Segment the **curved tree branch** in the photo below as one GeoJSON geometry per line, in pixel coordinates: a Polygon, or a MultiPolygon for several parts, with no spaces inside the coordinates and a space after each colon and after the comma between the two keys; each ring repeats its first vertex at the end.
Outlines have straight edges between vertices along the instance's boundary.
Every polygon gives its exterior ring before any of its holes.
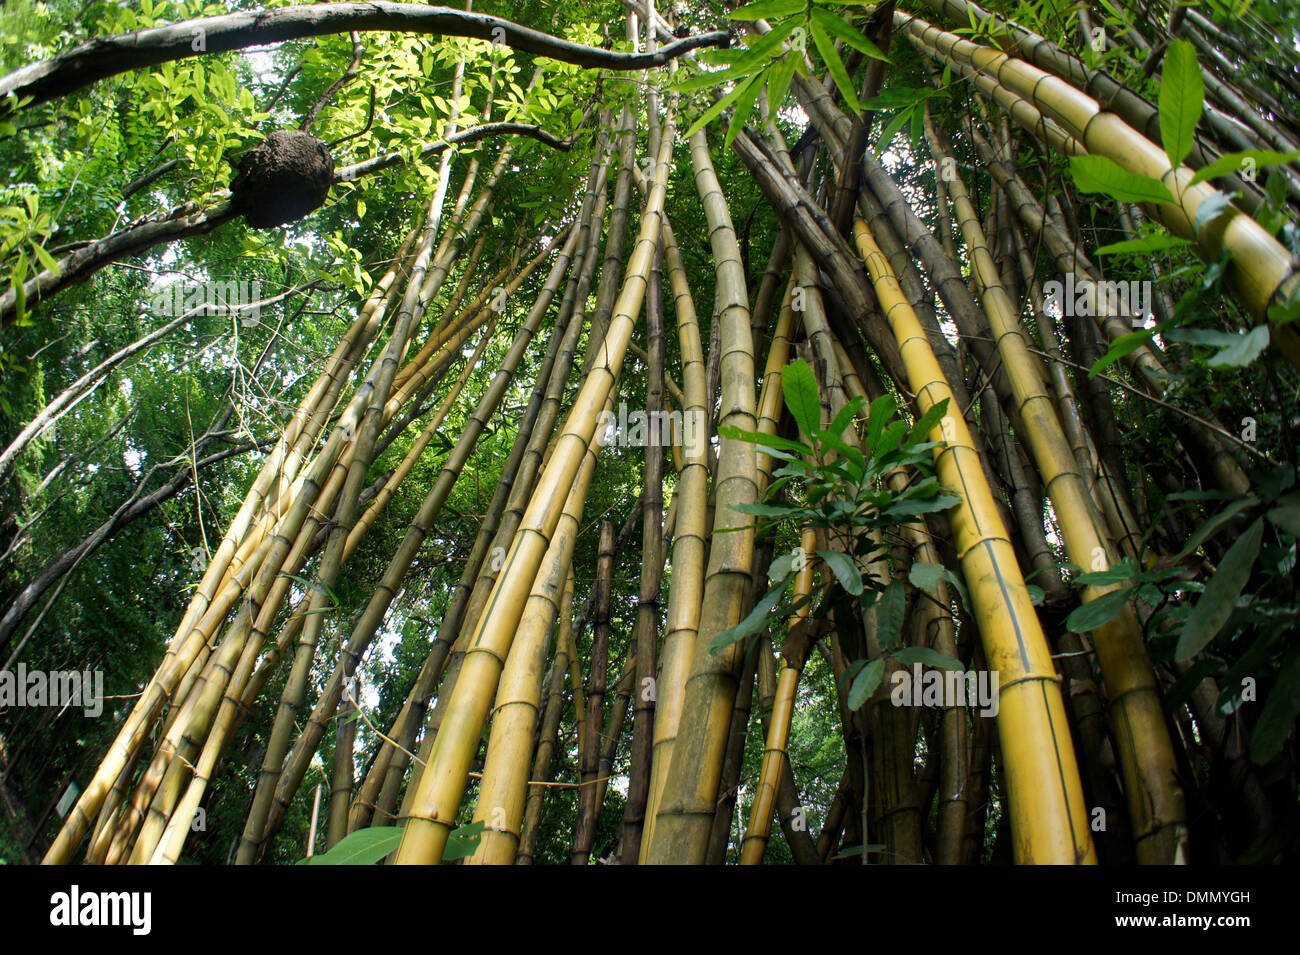
{"type": "Polygon", "coordinates": [[[704,46],[726,46],[730,34],[721,31],[684,38],[650,53],[619,53],[570,42],[498,17],[435,6],[378,1],[322,3],[249,11],[189,20],[137,32],[93,39],[50,59],[23,67],[0,79],[0,98],[12,93],[34,105],[57,98],[113,75],[169,61],[294,39],[355,31],[374,31],[466,36],[502,43],[514,49],[589,68],[628,71],[660,66],[689,51],[704,46]]]}
{"type": "MultiPolygon", "coordinates": [[[[28,310],[70,286],[85,281],[96,272],[122,258],[140,254],[159,244],[209,232],[236,217],[240,211],[229,199],[229,192],[218,194],[219,205],[201,212],[194,203],[186,203],[163,219],[152,219],[88,243],[81,244],[59,261],[57,270],[45,269],[23,284],[28,310]]],[[[499,134],[517,134],[531,137],[553,148],[568,151],[572,141],[561,140],[537,126],[519,123],[501,122],[480,125],[426,145],[421,152],[422,158],[441,152],[450,146],[471,142],[499,134]]],[[[405,156],[392,153],[336,169],[334,182],[348,181],[405,162],[405,156]]],[[[17,316],[17,299],[12,287],[0,295],[0,327],[10,325],[17,316]]]]}

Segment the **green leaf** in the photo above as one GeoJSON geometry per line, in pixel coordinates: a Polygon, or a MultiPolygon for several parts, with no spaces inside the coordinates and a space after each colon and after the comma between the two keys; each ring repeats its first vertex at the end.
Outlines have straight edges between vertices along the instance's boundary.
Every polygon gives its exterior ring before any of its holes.
{"type": "Polygon", "coordinates": [[[850,47],[869,57],[888,62],[890,58],[854,27],[829,10],[813,6],[812,13],[813,21],[838,38],[850,47]]]}
{"type": "Polygon", "coordinates": [[[1287,505],[1276,507],[1267,513],[1267,519],[1293,536],[1300,537],[1300,505],[1287,505]]]}
{"type": "Polygon", "coordinates": [[[882,593],[876,606],[877,638],[882,650],[890,650],[898,644],[901,633],[905,608],[905,584],[901,581],[895,580],[890,583],[882,593]]]}
{"type": "Polygon", "coordinates": [[[800,510],[798,506],[761,503],[738,503],[731,505],[732,509],[741,513],[752,514],[758,516],[780,518],[800,510]]]}
{"type": "Polygon", "coordinates": [[[913,425],[911,432],[903,443],[902,447],[907,448],[918,442],[926,439],[943,418],[947,411],[949,399],[946,398],[936,404],[931,405],[913,425]]]}
{"type": "Polygon", "coordinates": [[[724,437],[793,452],[799,454],[813,455],[814,449],[809,445],[774,434],[766,434],[762,432],[744,430],[731,425],[724,425],[718,428],[719,434],[724,437]]]}
{"type": "Polygon", "coordinates": [[[897,663],[908,666],[918,663],[934,668],[950,670],[958,672],[964,672],[964,668],[960,660],[929,648],[917,647],[906,647],[893,654],[893,658],[897,663]]]}
{"type": "Polygon", "coordinates": [[[742,95],[737,98],[724,140],[724,148],[729,149],[737,136],[744,128],[761,92],[767,75],[771,71],[764,71],[755,75],[751,80],[744,85],[742,95]]]}
{"type": "Polygon", "coordinates": [[[1253,495],[1244,495],[1235,499],[1222,510],[1208,520],[1190,536],[1187,542],[1180,552],[1172,559],[1176,562],[1180,561],[1191,554],[1207,540],[1225,523],[1242,510],[1259,502],[1253,495]]]}
{"type": "Polygon", "coordinates": [[[789,364],[783,371],[781,381],[786,404],[803,433],[811,436],[819,430],[820,420],[820,407],[817,384],[813,371],[805,360],[799,359],[789,364]]]}
{"type": "Polygon", "coordinates": [[[1267,763],[1277,756],[1290,734],[1293,723],[1300,712],[1300,644],[1293,644],[1285,658],[1276,682],[1270,692],[1258,722],[1253,730],[1251,742],[1251,760],[1258,764],[1267,763]]]}
{"type": "Polygon", "coordinates": [[[1187,662],[1216,637],[1230,616],[1255,564],[1261,545],[1263,533],[1263,519],[1258,519],[1233,544],[1224,555],[1218,566],[1218,570],[1210,580],[1186,619],[1175,653],[1176,662],[1187,662]]]}
{"type": "Polygon", "coordinates": [[[1207,364],[1211,367],[1242,367],[1252,363],[1267,349],[1270,339],[1269,325],[1258,325],[1248,332],[1234,336],[1238,340],[1223,348],[1209,359],[1207,364]]]}
{"type": "Polygon", "coordinates": [[[847,429],[854,418],[867,402],[865,398],[859,397],[847,402],[836,415],[827,431],[837,436],[847,429]]]}
{"type": "Polygon", "coordinates": [[[1134,587],[1125,587],[1092,600],[1085,602],[1067,617],[1066,626],[1069,631],[1076,633],[1085,633],[1096,629],[1106,624],[1121,612],[1127,604],[1132,594],[1134,587]]]}
{"type": "Polygon", "coordinates": [[[1095,378],[1100,372],[1126,355],[1141,347],[1153,338],[1154,329],[1143,329],[1122,336],[1115,340],[1105,355],[1096,361],[1089,370],[1089,379],[1095,378]]]}
{"type": "Polygon", "coordinates": [[[485,827],[485,822],[481,820],[457,828],[448,835],[442,858],[446,861],[458,859],[470,856],[475,852],[481,840],[481,835],[485,827]]]}
{"type": "Polygon", "coordinates": [[[1204,93],[1203,82],[1194,47],[1190,40],[1176,39],[1171,42],[1165,54],[1161,73],[1159,97],[1159,118],[1161,139],[1172,167],[1177,168],[1191,150],[1194,140],[1195,130],[1203,109],[1204,93]]]}
{"type": "Polygon", "coordinates": [[[884,430],[886,423],[897,412],[897,406],[892,395],[887,393],[874,400],[870,405],[868,427],[866,438],[866,445],[873,456],[879,455],[880,437],[884,430]]]}
{"type": "Polygon", "coordinates": [[[914,586],[932,593],[936,592],[939,582],[944,579],[945,568],[939,564],[920,562],[913,563],[909,571],[909,582],[914,586]]]}
{"type": "Polygon", "coordinates": [[[1199,234],[1204,227],[1218,218],[1232,208],[1230,195],[1220,192],[1216,192],[1200,203],[1196,211],[1194,223],[1194,229],[1199,234]]]}
{"type": "Polygon", "coordinates": [[[359,829],[351,833],[326,852],[304,860],[307,864],[326,865],[372,865],[386,857],[399,846],[404,830],[396,826],[376,826],[359,829]]]}
{"type": "Polygon", "coordinates": [[[761,81],[763,74],[757,73],[746,82],[737,85],[728,93],[723,96],[701,114],[686,133],[684,138],[688,139],[706,126],[743,95],[752,84],[761,81]]]}
{"type": "Polygon", "coordinates": [[[1103,193],[1121,201],[1142,203],[1147,202],[1175,203],[1174,197],[1163,183],[1153,178],[1129,172],[1107,157],[1094,155],[1081,155],[1070,157],[1071,172],[1078,190],[1084,193],[1103,193]]]}
{"type": "Polygon", "coordinates": [[[52,272],[56,275],[60,274],[60,269],[56,260],[40,245],[33,243],[32,249],[44,268],[52,272]]]}
{"type": "Polygon", "coordinates": [[[848,706],[851,711],[855,711],[865,704],[880,685],[884,674],[884,660],[879,658],[871,661],[861,669],[853,681],[848,694],[848,706]]]}
{"type": "Polygon", "coordinates": [[[863,590],[863,583],[861,574],[851,557],[841,551],[819,550],[816,553],[831,569],[845,591],[854,596],[860,595],[863,590]]]}
{"type": "Polygon", "coordinates": [[[726,14],[727,19],[752,21],[790,15],[804,11],[805,6],[804,0],[756,0],[756,2],[745,5],[726,14]]]}
{"type": "Polygon", "coordinates": [[[1193,244],[1190,240],[1165,233],[1110,244],[1097,249],[1097,255],[1126,254],[1144,254],[1189,246],[1193,244]]]}
{"type": "Polygon", "coordinates": [[[862,109],[851,79],[834,45],[833,41],[819,21],[813,20],[811,24],[811,32],[815,44],[846,104],[855,113],[860,113],[862,109]]]}
{"type": "Polygon", "coordinates": [[[769,107],[774,117],[783,106],[794,75],[799,54],[795,52],[785,54],[780,65],[771,70],[767,84],[767,94],[769,107]]]}
{"type": "Polygon", "coordinates": [[[1300,150],[1285,153],[1269,150],[1246,150],[1222,155],[1212,163],[1197,171],[1189,182],[1189,186],[1205,181],[1222,177],[1241,171],[1249,160],[1258,169],[1287,164],[1300,157],[1300,150]]]}
{"type": "Polygon", "coordinates": [[[717,635],[710,643],[710,652],[715,654],[726,647],[738,641],[761,631],[768,624],[768,616],[784,595],[789,583],[794,575],[790,572],[762,598],[757,602],[748,616],[739,623],[717,635]]]}

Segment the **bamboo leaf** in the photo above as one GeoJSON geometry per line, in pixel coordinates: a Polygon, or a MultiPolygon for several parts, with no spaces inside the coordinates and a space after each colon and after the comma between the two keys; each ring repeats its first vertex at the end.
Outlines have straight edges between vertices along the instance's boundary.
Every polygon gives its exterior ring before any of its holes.
{"type": "Polygon", "coordinates": [[[448,835],[442,858],[446,861],[467,857],[475,852],[481,839],[481,834],[485,827],[485,822],[481,820],[457,828],[448,835]]]}
{"type": "Polygon", "coordinates": [[[799,359],[789,364],[783,371],[781,381],[786,404],[803,434],[811,436],[819,430],[820,418],[820,407],[817,384],[813,371],[806,361],[799,359]]]}
{"type": "Polygon", "coordinates": [[[1194,244],[1189,240],[1165,233],[1110,244],[1097,249],[1097,255],[1128,254],[1143,254],[1190,246],[1194,244]]]}
{"type": "Polygon", "coordinates": [[[1187,618],[1175,652],[1175,662],[1187,662],[1215,638],[1229,618],[1254,566],[1262,542],[1263,518],[1256,520],[1245,533],[1234,542],[1220,562],[1217,571],[1210,580],[1187,618]]]}
{"type": "Polygon", "coordinates": [[[805,6],[804,0],[757,0],[725,14],[728,19],[752,21],[790,15],[804,11],[805,6]]]}
{"type": "Polygon", "coordinates": [[[866,443],[868,449],[873,456],[879,456],[880,452],[879,447],[881,435],[888,420],[896,413],[897,409],[893,396],[889,394],[884,394],[872,402],[869,409],[869,416],[866,443]]]}
{"type": "Polygon", "coordinates": [[[750,78],[747,82],[739,84],[728,93],[723,96],[701,114],[692,125],[683,138],[688,139],[703,128],[743,95],[749,86],[761,79],[763,74],[759,73],[750,78]]]}
{"type": "Polygon", "coordinates": [[[399,826],[376,826],[359,829],[351,833],[326,852],[303,860],[306,864],[325,865],[373,865],[395,851],[402,840],[403,830],[399,826]]]}
{"type": "Polygon", "coordinates": [[[813,20],[810,25],[814,42],[834,81],[844,99],[845,104],[855,113],[861,112],[862,108],[850,77],[834,45],[833,41],[819,22],[813,20]]]}
{"type": "Polygon", "coordinates": [[[1177,168],[1192,149],[1196,127],[1202,112],[1204,97],[1204,86],[1194,47],[1189,40],[1177,39],[1171,42],[1165,54],[1162,66],[1159,99],[1159,117],[1161,138],[1172,167],[1177,168]]]}
{"type": "Polygon", "coordinates": [[[819,7],[812,7],[812,19],[850,47],[865,55],[889,63],[889,57],[875,44],[849,23],[830,11],[819,7]]]}
{"type": "Polygon", "coordinates": [[[799,54],[793,52],[785,55],[779,66],[773,69],[767,83],[767,92],[769,108],[774,116],[779,112],[783,105],[795,72],[799,54]]]}
{"type": "Polygon", "coordinates": [[[1085,193],[1102,193],[1121,201],[1143,203],[1155,202],[1174,203],[1174,197],[1163,183],[1153,178],[1129,172],[1107,157],[1095,155],[1081,155],[1070,157],[1071,174],[1079,191],[1085,193]]]}
{"type": "Polygon", "coordinates": [[[1197,171],[1189,182],[1188,186],[1223,177],[1240,171],[1251,163],[1256,170],[1290,163],[1300,157],[1300,150],[1285,153],[1269,150],[1246,150],[1222,155],[1212,163],[1197,171]]]}
{"type": "Polygon", "coordinates": [[[1222,510],[1208,520],[1190,536],[1187,542],[1180,552],[1172,559],[1176,562],[1183,560],[1198,548],[1216,532],[1218,528],[1244,509],[1258,502],[1254,495],[1244,495],[1235,499],[1222,510]]]}
{"type": "Polygon", "coordinates": [[[728,126],[724,142],[724,148],[729,149],[737,136],[744,128],[762,90],[765,80],[772,70],[767,70],[757,74],[748,82],[744,85],[742,95],[736,99],[732,117],[728,126]]]}

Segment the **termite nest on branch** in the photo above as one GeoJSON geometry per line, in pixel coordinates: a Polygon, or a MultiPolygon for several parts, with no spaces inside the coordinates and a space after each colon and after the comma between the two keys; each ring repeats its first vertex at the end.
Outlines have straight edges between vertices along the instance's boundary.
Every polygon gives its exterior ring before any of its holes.
{"type": "Polygon", "coordinates": [[[278,130],[270,133],[263,141],[241,156],[237,163],[237,173],[231,184],[232,199],[250,227],[261,229],[269,229],[300,219],[321,206],[326,200],[334,175],[334,161],[326,144],[309,133],[295,130],[278,130]]]}

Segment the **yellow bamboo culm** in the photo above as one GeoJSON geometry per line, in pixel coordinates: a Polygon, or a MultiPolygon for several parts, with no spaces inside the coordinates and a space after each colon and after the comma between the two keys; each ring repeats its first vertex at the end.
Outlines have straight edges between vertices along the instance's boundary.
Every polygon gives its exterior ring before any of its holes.
{"type": "MultiPolygon", "coordinates": [[[[895,23],[936,51],[995,79],[999,85],[1032,104],[1093,154],[1108,157],[1129,172],[1161,180],[1176,201],[1146,206],[1173,234],[1196,242],[1203,256],[1215,262],[1225,248],[1234,254],[1227,277],[1238,298],[1257,322],[1264,322],[1270,306],[1284,302],[1300,287],[1300,273],[1290,252],[1250,216],[1231,206],[1198,230],[1194,225],[1198,209],[1207,201],[1223,194],[1208,182],[1189,185],[1196,172],[1184,164],[1173,169],[1163,149],[1125,123],[1117,114],[1102,109],[1097,100],[1050,73],[995,49],[972,42],[900,11],[895,14],[895,23]]],[[[1292,364],[1300,367],[1300,337],[1291,326],[1270,325],[1271,340],[1292,364]]]]}
{"type": "MultiPolygon", "coordinates": [[[[1096,856],[1088,825],[1088,815],[1060,687],[1047,644],[1005,528],[979,462],[971,435],[960,413],[947,414],[930,438],[947,442],[936,454],[936,468],[942,483],[961,499],[950,513],[961,568],[968,586],[988,665],[999,677],[998,721],[1012,830],[1014,859],[1019,864],[1095,864],[1096,856]]],[[[864,220],[855,219],[854,236],[883,309],[894,332],[920,413],[953,396],[923,329],[864,220]]]]}
{"type": "MultiPolygon", "coordinates": [[[[594,471],[601,435],[595,435],[566,501],[561,519],[536,578],[503,670],[495,704],[483,774],[473,820],[485,823],[478,847],[467,864],[513,864],[518,849],[528,791],[528,780],[535,732],[539,721],[547,636],[559,612],[562,594],[569,574],[582,511],[594,471]]],[[[612,396],[605,407],[611,408],[612,396]]]]}
{"type": "Polygon", "coordinates": [[[475,627],[443,722],[418,785],[395,859],[396,864],[433,864],[440,861],[467,784],[469,770],[496,687],[498,679],[536,575],[560,518],[563,504],[596,430],[598,417],[614,385],[644,297],[650,266],[658,239],[673,135],[665,135],[657,161],[657,172],[609,329],[530,501],[483,614],[475,627]]]}
{"type": "MultiPolygon", "coordinates": [[[[759,780],[742,846],[741,865],[756,865],[761,863],[770,835],[778,788],[787,754],[790,730],[798,684],[805,660],[786,657],[778,680],[777,689],[772,708],[759,780]]],[[[794,597],[796,601],[812,594],[814,563],[808,558],[796,577],[794,597]]],[[[810,612],[810,604],[806,603],[794,612],[789,621],[791,631],[806,625],[810,612]]],[[[816,551],[816,531],[812,527],[803,531],[801,545],[805,556],[816,551]]],[[[759,652],[768,652],[764,646],[759,652]]]]}
{"type": "MultiPolygon", "coordinates": [[[[960,175],[953,175],[945,183],[972,260],[972,268],[1023,425],[1023,441],[1031,453],[1053,504],[1067,554],[1075,563],[1095,571],[1108,570],[1119,556],[1090,494],[1042,376],[1041,364],[1029,351],[1025,331],[998,274],[975,209],[960,175]]],[[[1154,674],[1136,615],[1128,607],[1093,633],[1099,664],[1107,687],[1139,862],[1166,865],[1185,858],[1187,835],[1183,792],[1177,782],[1176,762],[1154,674]]],[[[937,165],[952,157],[933,126],[927,109],[923,126],[937,165]]],[[[1082,597],[1087,603],[1119,590],[1119,584],[1085,586],[1082,597]]]]}

